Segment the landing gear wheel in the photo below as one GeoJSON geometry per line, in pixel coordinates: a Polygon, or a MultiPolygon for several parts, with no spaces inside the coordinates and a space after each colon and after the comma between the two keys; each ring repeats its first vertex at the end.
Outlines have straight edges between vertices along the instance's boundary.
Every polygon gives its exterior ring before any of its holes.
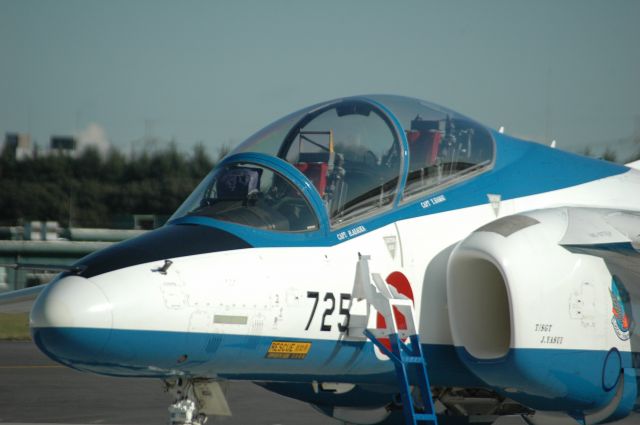
{"type": "Polygon", "coordinates": [[[199,412],[198,405],[198,401],[195,395],[193,383],[187,379],[179,378],[172,381],[164,381],[165,391],[169,392],[174,398],[174,403],[168,409],[169,415],[168,425],[204,425],[207,421],[207,416],[199,412]]]}

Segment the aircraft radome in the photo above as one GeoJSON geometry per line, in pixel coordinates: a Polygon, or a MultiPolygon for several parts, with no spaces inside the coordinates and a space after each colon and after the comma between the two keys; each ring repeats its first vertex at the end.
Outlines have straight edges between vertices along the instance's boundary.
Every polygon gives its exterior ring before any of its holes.
{"type": "Polygon", "coordinates": [[[417,99],[385,95],[342,98],[314,105],[282,118],[247,139],[214,168],[163,227],[84,257],[44,288],[34,302],[29,319],[34,342],[52,359],[79,370],[112,376],[158,378],[174,396],[170,424],[202,424],[207,415],[230,414],[219,383],[228,380],[249,380],[280,394],[308,402],[323,413],[350,424],[401,423],[490,424],[503,415],[521,416],[530,424],[598,424],[626,417],[639,409],[640,341],[634,317],[640,315],[640,172],[630,167],[587,158],[504,135],[450,110],[417,99]]]}

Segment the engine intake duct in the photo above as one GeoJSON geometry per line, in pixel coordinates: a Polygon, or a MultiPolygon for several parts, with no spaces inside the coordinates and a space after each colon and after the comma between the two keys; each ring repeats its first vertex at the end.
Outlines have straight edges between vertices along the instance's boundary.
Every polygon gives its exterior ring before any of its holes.
{"type": "Polygon", "coordinates": [[[637,388],[630,352],[631,303],[625,301],[625,294],[638,282],[623,275],[614,277],[607,264],[597,253],[567,249],[563,245],[597,246],[602,244],[603,235],[612,238],[623,233],[613,226],[621,214],[615,211],[578,208],[558,208],[530,212],[499,219],[473,232],[456,246],[450,256],[447,271],[447,299],[452,338],[461,362],[475,375],[498,393],[536,410],[551,411],[569,406],[586,416],[611,417],[631,409],[637,388]]]}

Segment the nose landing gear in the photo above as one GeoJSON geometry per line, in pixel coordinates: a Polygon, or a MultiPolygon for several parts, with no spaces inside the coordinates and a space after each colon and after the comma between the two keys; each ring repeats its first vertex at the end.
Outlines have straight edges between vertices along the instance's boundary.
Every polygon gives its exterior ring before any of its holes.
{"type": "Polygon", "coordinates": [[[190,400],[180,400],[170,406],[169,409],[170,417],[168,423],[170,425],[204,425],[207,421],[206,415],[199,413],[194,401],[190,400]]]}
{"type": "Polygon", "coordinates": [[[182,378],[179,378],[163,381],[165,391],[170,393],[174,399],[173,404],[168,408],[170,417],[169,415],[168,425],[204,425],[207,421],[207,415],[230,416],[231,412],[228,405],[219,380],[182,378]]]}

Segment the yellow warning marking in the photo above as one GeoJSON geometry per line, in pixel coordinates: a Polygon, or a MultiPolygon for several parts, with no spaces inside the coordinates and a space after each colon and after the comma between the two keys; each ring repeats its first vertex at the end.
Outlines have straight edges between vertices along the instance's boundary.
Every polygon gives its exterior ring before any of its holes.
{"type": "Polygon", "coordinates": [[[311,342],[295,342],[273,341],[270,346],[266,355],[266,358],[275,359],[304,359],[310,350],[311,346],[311,342]]]}

